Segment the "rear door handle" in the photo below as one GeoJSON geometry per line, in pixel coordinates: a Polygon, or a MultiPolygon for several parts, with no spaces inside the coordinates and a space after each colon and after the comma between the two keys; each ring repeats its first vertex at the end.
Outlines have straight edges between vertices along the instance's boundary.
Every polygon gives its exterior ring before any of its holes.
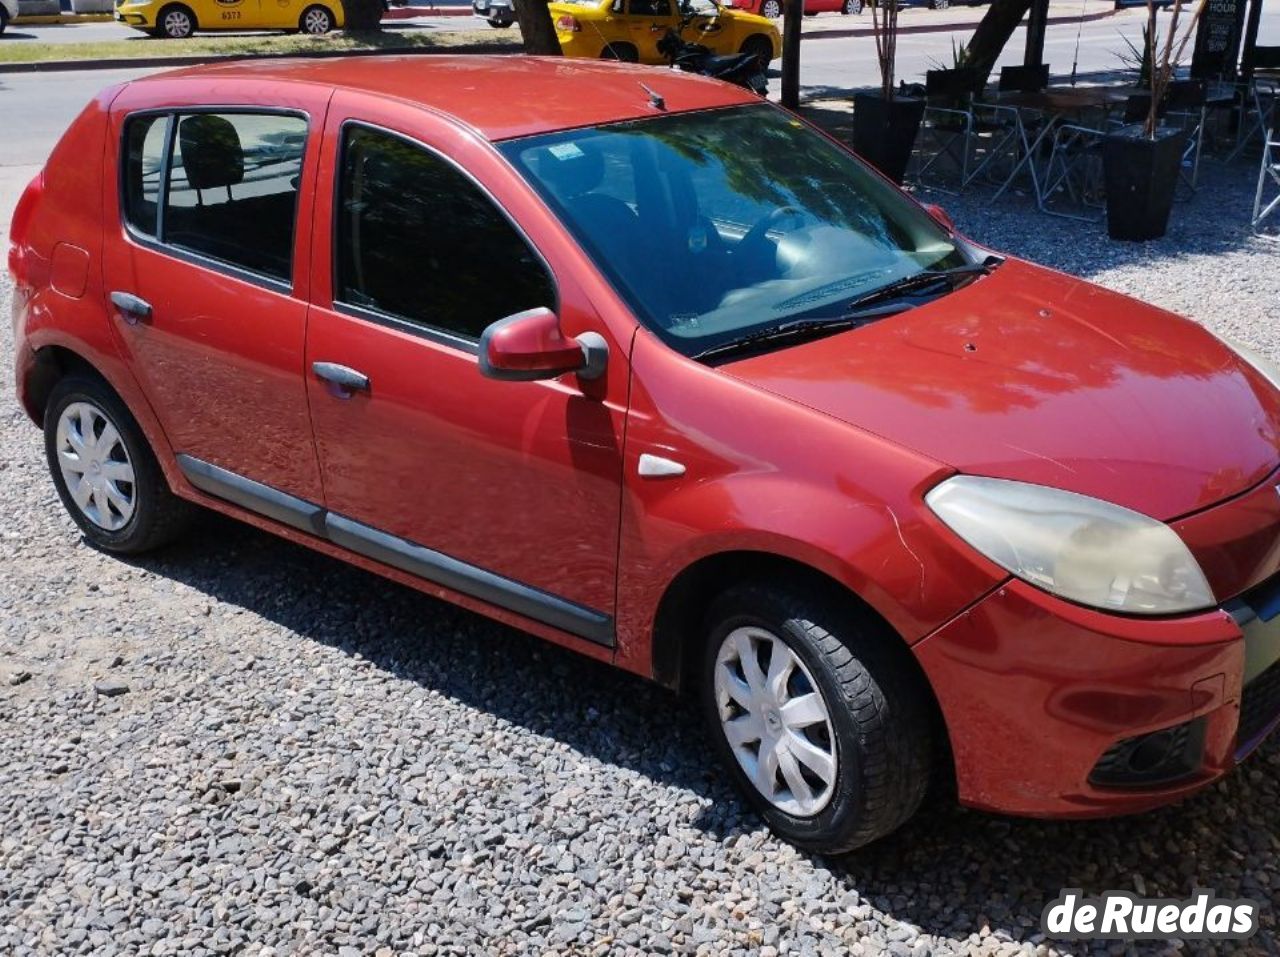
{"type": "Polygon", "coordinates": [[[152,308],[150,304],[136,295],[123,291],[112,291],[109,298],[114,307],[121,313],[126,323],[133,325],[149,320],[152,315],[152,308]]]}
{"type": "Polygon", "coordinates": [[[313,374],[330,384],[330,393],[340,398],[349,398],[355,391],[368,392],[370,388],[370,381],[367,375],[344,365],[330,362],[314,362],[312,366],[313,374]]]}

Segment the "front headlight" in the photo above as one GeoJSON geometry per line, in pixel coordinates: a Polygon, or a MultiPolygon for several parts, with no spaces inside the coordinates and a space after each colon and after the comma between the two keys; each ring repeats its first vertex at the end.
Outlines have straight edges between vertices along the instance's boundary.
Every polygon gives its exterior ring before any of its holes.
{"type": "Polygon", "coordinates": [[[1025,483],[959,474],[941,483],[924,496],[928,505],[948,527],[989,559],[1029,583],[1071,601],[1108,611],[1145,615],[1171,614],[1207,608],[1217,604],[1202,571],[1181,538],[1169,526],[1132,510],[1075,493],[1025,483]]]}
{"type": "Polygon", "coordinates": [[[1270,360],[1251,348],[1220,334],[1218,338],[1232,350],[1236,355],[1268,381],[1275,388],[1280,391],[1280,367],[1270,360]]]}

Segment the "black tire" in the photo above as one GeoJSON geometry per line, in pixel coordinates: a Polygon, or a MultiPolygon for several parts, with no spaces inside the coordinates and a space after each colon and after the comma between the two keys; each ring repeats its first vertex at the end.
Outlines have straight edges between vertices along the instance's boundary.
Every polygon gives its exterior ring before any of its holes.
{"type": "Polygon", "coordinates": [[[334,29],[334,17],[332,13],[327,7],[320,5],[311,5],[304,10],[299,19],[299,32],[310,35],[325,35],[334,29]]]}
{"type": "Polygon", "coordinates": [[[181,536],[197,512],[196,507],[173,494],[139,426],[120,398],[101,379],[75,373],[60,380],[53,389],[44,413],[44,428],[47,463],[59,496],[64,506],[89,543],[106,551],[124,554],[139,554],[165,545],[181,536]],[[57,427],[64,410],[74,403],[85,403],[97,408],[119,434],[134,475],[130,490],[133,497],[133,514],[122,527],[113,531],[96,524],[75,502],[58,462],[57,427]]]}
{"type": "Polygon", "coordinates": [[[180,4],[172,4],[163,8],[158,15],[154,35],[162,38],[175,39],[186,39],[193,35],[198,28],[198,22],[193,11],[189,8],[180,4]]]}
{"type": "Polygon", "coordinates": [[[864,0],[844,0],[841,11],[842,15],[859,15],[863,12],[864,6],[864,0]]]}
{"type": "Polygon", "coordinates": [[[0,6],[0,36],[4,33],[9,21],[9,17],[6,9],[0,6]]]}
{"type": "Polygon", "coordinates": [[[601,59],[614,60],[629,63],[639,63],[639,57],[638,50],[632,45],[627,43],[612,43],[606,45],[600,56],[601,59]]]}
{"type": "Polygon", "coordinates": [[[881,838],[904,824],[921,805],[931,780],[933,723],[927,701],[903,657],[899,636],[850,601],[839,600],[820,591],[751,582],[729,589],[713,602],[707,619],[708,643],[698,679],[703,706],[717,753],[741,790],[779,836],[805,850],[825,854],[845,853],[881,838]],[[834,734],[835,772],[827,804],[810,817],[796,816],[779,808],[755,786],[736,758],[723,729],[716,687],[717,656],[725,640],[738,628],[763,628],[776,641],[781,641],[806,668],[827,709],[834,734]]]}
{"type": "Polygon", "coordinates": [[[773,57],[773,47],[769,38],[761,34],[753,34],[745,39],[740,49],[741,53],[756,56],[760,61],[761,69],[767,69],[773,57]]]}
{"type": "Polygon", "coordinates": [[[503,29],[508,28],[513,25],[513,21],[492,18],[487,21],[490,26],[497,29],[503,29]]]}
{"type": "Polygon", "coordinates": [[[781,0],[763,0],[760,9],[760,16],[770,19],[776,19],[782,16],[783,11],[781,0]]]}

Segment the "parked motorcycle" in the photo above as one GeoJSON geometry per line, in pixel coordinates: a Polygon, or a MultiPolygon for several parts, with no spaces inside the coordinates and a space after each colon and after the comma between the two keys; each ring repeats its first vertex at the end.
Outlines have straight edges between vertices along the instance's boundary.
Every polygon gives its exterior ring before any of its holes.
{"type": "MultiPolygon", "coordinates": [[[[683,33],[696,18],[708,18],[705,10],[698,11],[686,0],[681,6],[681,18],[678,28],[668,28],[657,44],[657,49],[674,66],[683,71],[711,77],[735,84],[764,97],[768,91],[767,67],[768,60],[753,53],[743,53],[723,55],[716,54],[706,46],[685,39],[683,33]]],[[[710,15],[710,22],[714,23],[716,13],[710,15]]],[[[708,25],[703,23],[702,29],[707,31],[708,25]]]]}

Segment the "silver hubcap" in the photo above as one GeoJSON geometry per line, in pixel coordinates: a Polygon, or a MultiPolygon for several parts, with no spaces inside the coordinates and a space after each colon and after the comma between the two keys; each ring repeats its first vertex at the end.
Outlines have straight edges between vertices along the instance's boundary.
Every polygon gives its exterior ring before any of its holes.
{"type": "Polygon", "coordinates": [[[185,36],[190,32],[190,24],[186,15],[177,11],[173,11],[166,15],[165,20],[165,26],[166,32],[172,36],[180,37],[185,36]]]}
{"type": "Polygon", "coordinates": [[[329,27],[328,17],[323,11],[313,10],[307,13],[305,19],[306,28],[309,33],[324,33],[328,31],[329,27]]]}
{"type": "Polygon", "coordinates": [[[109,531],[115,531],[125,526],[133,515],[136,495],[135,473],[122,439],[117,429],[100,409],[90,403],[76,402],[67,406],[58,421],[56,435],[57,460],[66,488],[79,510],[94,524],[109,531]]]}
{"type": "Polygon", "coordinates": [[[762,628],[744,627],[732,631],[723,642],[716,658],[715,691],[723,733],[734,755],[756,789],[775,807],[793,816],[806,817],[819,813],[830,801],[838,772],[833,730],[827,705],[806,667],[786,644],[762,628]]]}

